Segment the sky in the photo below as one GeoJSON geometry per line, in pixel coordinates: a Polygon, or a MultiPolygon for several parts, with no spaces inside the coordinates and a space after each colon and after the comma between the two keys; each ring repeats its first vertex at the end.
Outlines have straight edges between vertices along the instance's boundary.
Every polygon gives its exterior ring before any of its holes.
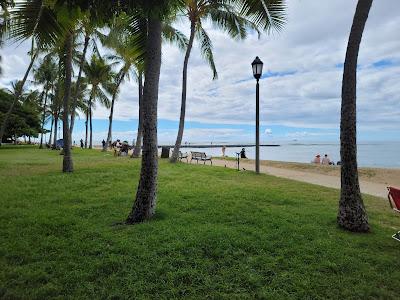
{"type": "MultiPolygon", "coordinates": [[[[341,87],[344,60],[348,37],[357,1],[352,0],[319,1],[313,0],[287,0],[287,24],[280,33],[263,34],[259,40],[256,33],[250,33],[245,41],[234,41],[210,24],[204,24],[213,42],[215,60],[219,76],[217,80],[212,80],[212,72],[200,54],[199,45],[195,44],[189,61],[187,107],[185,129],[183,142],[196,143],[253,143],[255,138],[255,80],[252,75],[251,63],[257,55],[264,63],[263,77],[260,81],[260,115],[262,143],[276,143],[295,140],[299,142],[316,141],[339,142],[341,87]]],[[[400,40],[398,36],[400,29],[400,0],[375,0],[365,29],[359,55],[357,82],[357,121],[359,141],[400,141],[400,40]]],[[[176,138],[180,109],[183,59],[184,53],[173,45],[163,44],[162,64],[159,93],[158,126],[159,144],[173,144],[176,138]]],[[[133,78],[123,84],[115,110],[113,129],[113,137],[131,141],[136,137],[138,108],[137,84],[133,78]]],[[[7,87],[14,80],[21,79],[29,62],[27,55],[28,45],[24,44],[7,44],[1,49],[3,74],[0,80],[0,86],[7,87]]],[[[109,110],[98,105],[94,112],[94,139],[97,144],[107,135],[109,110]]],[[[84,136],[84,124],[82,115],[74,131],[73,139],[77,141],[84,136]]],[[[174,25],[188,35],[189,24],[183,20],[174,25]]]]}

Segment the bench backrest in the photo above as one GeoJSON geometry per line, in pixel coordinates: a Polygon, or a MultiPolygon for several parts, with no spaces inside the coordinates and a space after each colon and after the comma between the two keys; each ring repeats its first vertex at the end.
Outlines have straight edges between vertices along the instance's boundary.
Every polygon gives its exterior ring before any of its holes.
{"type": "Polygon", "coordinates": [[[201,158],[199,159],[203,158],[206,158],[206,154],[203,152],[191,152],[192,159],[193,158],[201,158]]]}
{"type": "Polygon", "coordinates": [[[389,193],[388,197],[390,196],[389,200],[391,198],[394,205],[397,210],[400,210],[400,189],[395,188],[391,187],[388,187],[389,193]]]}

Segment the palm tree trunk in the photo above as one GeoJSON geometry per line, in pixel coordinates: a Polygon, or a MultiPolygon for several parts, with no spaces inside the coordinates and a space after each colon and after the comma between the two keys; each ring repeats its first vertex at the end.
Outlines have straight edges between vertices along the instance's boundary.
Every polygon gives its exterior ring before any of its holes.
{"type": "Polygon", "coordinates": [[[69,124],[69,116],[68,114],[70,106],[71,91],[72,69],[72,62],[73,40],[73,33],[69,32],[66,38],[65,49],[66,54],[65,59],[65,83],[64,88],[63,111],[63,151],[64,149],[63,165],[62,172],[73,172],[73,164],[71,146],[71,136],[69,124]]]}
{"type": "Polygon", "coordinates": [[[187,86],[187,73],[188,63],[191,51],[193,44],[195,32],[195,23],[193,20],[191,23],[191,28],[189,41],[185,56],[183,68],[182,83],[182,87],[181,108],[179,126],[177,137],[174,149],[171,157],[170,162],[174,163],[177,161],[182,141],[184,129],[185,115],[186,108],[187,86]]]}
{"type": "Polygon", "coordinates": [[[43,138],[44,132],[43,134],[44,128],[45,119],[46,111],[47,101],[48,93],[48,89],[46,88],[44,99],[43,111],[41,127],[42,131],[41,135],[41,139],[39,148],[42,149],[43,147],[43,138]]]}
{"type": "Polygon", "coordinates": [[[70,127],[70,131],[71,135],[72,135],[74,127],[75,118],[77,103],[77,99],[80,91],[82,78],[82,73],[86,55],[87,50],[90,39],[90,34],[89,36],[86,32],[84,43],[83,53],[80,62],[78,75],[77,79],[76,88],[74,92],[71,116],[70,123],[71,121],[70,127]]]}
{"type": "Polygon", "coordinates": [[[92,91],[91,91],[86,112],[85,129],[85,149],[87,149],[88,145],[88,134],[89,116],[89,112],[91,109],[93,96],[94,94],[94,87],[92,87],[92,91]]]}
{"type": "Polygon", "coordinates": [[[4,116],[0,129],[0,147],[1,145],[4,134],[7,124],[9,117],[11,114],[17,101],[18,101],[21,95],[28,76],[36,58],[40,50],[36,50],[32,57],[29,65],[21,82],[17,88],[16,92],[15,90],[15,95],[11,104],[8,110],[4,116]]]}
{"type": "Polygon", "coordinates": [[[127,218],[126,223],[131,224],[138,223],[150,218],[154,215],[156,206],[156,195],[157,185],[158,163],[157,132],[157,110],[159,82],[161,63],[161,22],[156,19],[150,19],[148,23],[148,37],[146,43],[146,59],[145,82],[143,96],[143,151],[140,178],[134,204],[130,213],[127,218]]]}
{"type": "Polygon", "coordinates": [[[138,94],[139,104],[138,129],[137,136],[135,147],[131,156],[132,158],[139,157],[141,152],[142,145],[143,131],[143,79],[142,72],[139,72],[138,81],[138,88],[139,96],[138,94]]]}
{"type": "Polygon", "coordinates": [[[338,224],[345,229],[357,232],[365,232],[369,231],[368,217],[363,202],[360,191],[357,164],[356,122],[356,86],[357,64],[359,49],[364,29],[373,0],[359,0],[357,6],[349,38],[344,66],[342,86],[341,127],[340,129],[341,149],[341,194],[337,219],[338,224]]]}
{"type": "Polygon", "coordinates": [[[93,144],[92,143],[93,132],[92,131],[92,108],[90,103],[89,110],[89,118],[90,126],[89,124],[90,128],[90,138],[89,149],[92,149],[93,144]]]}
{"type": "Polygon", "coordinates": [[[120,75],[120,77],[118,80],[117,84],[113,93],[112,98],[110,113],[109,118],[109,125],[107,138],[104,151],[105,151],[109,144],[112,138],[112,124],[113,118],[114,106],[118,90],[126,74],[127,73],[123,71],[120,75]]]}
{"type": "Polygon", "coordinates": [[[51,145],[52,136],[53,130],[54,118],[52,115],[51,122],[51,126],[50,133],[49,137],[48,144],[51,145]]]}
{"type": "Polygon", "coordinates": [[[87,109],[86,113],[85,128],[85,149],[87,148],[88,142],[88,122],[89,114],[89,110],[87,109]]]}
{"type": "Polygon", "coordinates": [[[56,147],[57,138],[58,132],[58,123],[59,115],[59,111],[57,111],[55,116],[54,127],[55,125],[54,129],[53,146],[52,148],[55,149],[56,147]]]}

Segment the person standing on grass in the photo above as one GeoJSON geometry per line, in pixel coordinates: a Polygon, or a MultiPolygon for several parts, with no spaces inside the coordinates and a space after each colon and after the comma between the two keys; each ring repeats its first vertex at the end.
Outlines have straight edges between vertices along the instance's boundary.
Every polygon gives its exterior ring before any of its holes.
{"type": "Polygon", "coordinates": [[[84,147],[83,139],[80,140],[80,146],[82,150],[84,147]]]}
{"type": "Polygon", "coordinates": [[[104,139],[102,141],[102,147],[104,151],[105,149],[105,147],[106,143],[104,139]]]}

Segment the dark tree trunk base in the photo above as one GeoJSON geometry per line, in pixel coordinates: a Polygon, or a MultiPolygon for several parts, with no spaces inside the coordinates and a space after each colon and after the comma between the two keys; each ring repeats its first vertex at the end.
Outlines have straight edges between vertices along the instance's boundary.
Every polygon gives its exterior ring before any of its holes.
{"type": "Polygon", "coordinates": [[[361,204],[357,207],[350,207],[344,205],[340,207],[339,212],[337,218],[338,225],[344,229],[354,232],[369,232],[370,228],[368,222],[368,218],[364,207],[361,204]]]}

